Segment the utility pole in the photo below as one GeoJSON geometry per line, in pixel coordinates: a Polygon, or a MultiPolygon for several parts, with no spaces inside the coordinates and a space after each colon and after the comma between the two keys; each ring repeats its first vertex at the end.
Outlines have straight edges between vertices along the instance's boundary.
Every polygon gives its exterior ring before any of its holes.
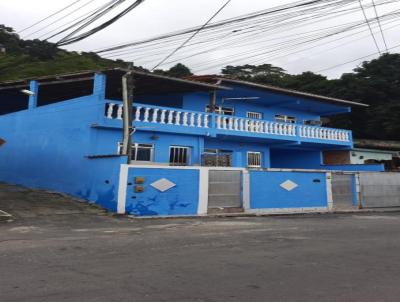
{"type": "Polygon", "coordinates": [[[130,164],[132,157],[132,136],[134,129],[132,124],[133,102],[134,78],[133,64],[130,64],[127,72],[122,78],[122,83],[123,105],[123,143],[122,154],[127,156],[127,163],[130,164]]]}
{"type": "Polygon", "coordinates": [[[209,106],[209,111],[210,113],[214,113],[216,108],[216,90],[215,90],[211,92],[210,91],[209,106]]]}

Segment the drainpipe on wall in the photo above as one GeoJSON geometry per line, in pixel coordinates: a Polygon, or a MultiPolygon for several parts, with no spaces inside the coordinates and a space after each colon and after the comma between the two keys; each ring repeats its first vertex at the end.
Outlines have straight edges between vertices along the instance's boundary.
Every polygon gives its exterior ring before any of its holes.
{"type": "Polygon", "coordinates": [[[122,78],[122,83],[123,105],[123,143],[122,154],[127,155],[127,163],[130,164],[132,157],[132,141],[133,127],[132,123],[133,103],[134,78],[133,67],[131,64],[128,71],[122,78]]]}

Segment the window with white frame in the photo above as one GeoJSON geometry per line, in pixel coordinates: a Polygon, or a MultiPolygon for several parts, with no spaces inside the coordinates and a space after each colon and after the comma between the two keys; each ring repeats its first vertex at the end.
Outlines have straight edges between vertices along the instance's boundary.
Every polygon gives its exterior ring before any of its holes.
{"type": "MultiPolygon", "coordinates": [[[[234,115],[234,109],[231,107],[229,107],[215,106],[215,113],[223,115],[234,115]]],[[[208,114],[211,110],[209,105],[207,105],[206,107],[206,111],[208,114]]]]}
{"type": "MultiPolygon", "coordinates": [[[[131,149],[132,155],[131,159],[134,161],[146,161],[151,162],[153,161],[154,153],[154,145],[152,144],[145,144],[133,143],[131,149]]],[[[118,146],[118,154],[122,154],[123,143],[119,143],[118,146]]]]}
{"type": "Polygon", "coordinates": [[[296,118],[292,116],[284,115],[283,115],[277,114],[279,115],[275,115],[275,121],[279,122],[292,123],[296,123],[296,118]]]}
{"type": "Polygon", "coordinates": [[[258,112],[247,112],[247,118],[256,119],[262,119],[262,113],[258,112]]]}
{"type": "Polygon", "coordinates": [[[251,152],[247,152],[247,167],[252,168],[260,168],[262,165],[262,154],[261,152],[257,152],[249,151],[251,152]]]}
{"type": "Polygon", "coordinates": [[[190,165],[191,148],[190,147],[178,146],[170,146],[169,163],[173,166],[185,166],[190,165]]]}

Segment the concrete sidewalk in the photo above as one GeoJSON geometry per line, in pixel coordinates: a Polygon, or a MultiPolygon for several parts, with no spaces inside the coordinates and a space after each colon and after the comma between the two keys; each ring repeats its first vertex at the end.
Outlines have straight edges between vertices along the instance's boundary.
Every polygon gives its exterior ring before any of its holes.
{"type": "Polygon", "coordinates": [[[150,216],[142,217],[127,215],[117,215],[106,210],[94,204],[64,195],[59,193],[42,190],[37,190],[11,185],[0,183],[0,221],[6,221],[48,216],[75,215],[83,214],[115,216],[138,220],[171,219],[193,219],[216,218],[255,217],[278,216],[305,216],[316,215],[345,214],[379,213],[392,212],[400,212],[400,208],[381,208],[341,210],[314,212],[316,211],[287,212],[289,211],[279,212],[239,213],[218,213],[201,216],[150,216]]]}

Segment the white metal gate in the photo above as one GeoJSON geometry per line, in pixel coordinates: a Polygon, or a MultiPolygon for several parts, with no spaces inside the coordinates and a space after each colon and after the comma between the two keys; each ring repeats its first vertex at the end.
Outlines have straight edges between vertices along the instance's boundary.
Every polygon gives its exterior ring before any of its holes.
{"type": "Polygon", "coordinates": [[[208,208],[238,208],[242,206],[242,172],[233,170],[209,170],[209,187],[208,204],[208,208]]]}
{"type": "Polygon", "coordinates": [[[354,195],[353,197],[354,191],[354,184],[353,180],[354,174],[332,173],[332,194],[333,208],[337,210],[342,210],[351,209],[354,207],[353,203],[354,195]]]}
{"type": "Polygon", "coordinates": [[[359,174],[361,197],[362,202],[362,206],[367,208],[371,207],[400,207],[400,173],[390,172],[364,172],[359,174]]]}

